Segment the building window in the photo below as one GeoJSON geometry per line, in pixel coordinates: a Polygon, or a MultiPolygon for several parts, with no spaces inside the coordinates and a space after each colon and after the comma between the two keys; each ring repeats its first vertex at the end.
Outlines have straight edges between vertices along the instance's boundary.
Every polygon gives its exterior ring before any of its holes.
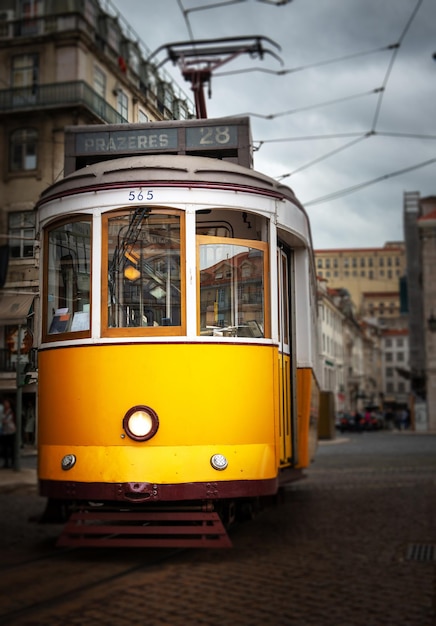
{"type": "Polygon", "coordinates": [[[384,267],[384,259],[385,258],[381,257],[379,259],[379,265],[380,267],[384,267]]]}
{"type": "Polygon", "coordinates": [[[361,257],[360,261],[360,265],[361,267],[365,267],[365,258],[363,257],[361,257]]]}
{"type": "Polygon", "coordinates": [[[368,260],[368,265],[369,267],[373,267],[373,259],[371,256],[368,260]]]}
{"type": "Polygon", "coordinates": [[[394,391],[394,386],[392,382],[388,382],[386,386],[386,389],[387,393],[393,393],[394,391]]]}
{"type": "Polygon", "coordinates": [[[127,120],[128,118],[128,98],[125,92],[124,92],[120,89],[118,93],[117,106],[118,113],[125,119],[127,120]]]}
{"type": "Polygon", "coordinates": [[[390,339],[385,339],[385,347],[392,347],[392,339],[388,338],[390,339]]]}
{"type": "Polygon", "coordinates": [[[98,95],[105,99],[106,93],[106,76],[104,72],[98,66],[94,66],[94,89],[98,95]]]}
{"type": "Polygon", "coordinates": [[[11,87],[16,88],[31,87],[38,83],[38,54],[24,54],[24,55],[13,56],[11,71],[12,72],[11,79],[11,87]]]}
{"type": "Polygon", "coordinates": [[[354,256],[352,259],[352,266],[353,268],[357,267],[357,260],[354,256]]]}
{"type": "Polygon", "coordinates": [[[338,268],[338,260],[339,259],[335,258],[333,260],[333,266],[334,268],[338,268]]]}
{"type": "Polygon", "coordinates": [[[40,33],[39,29],[42,25],[42,20],[34,19],[43,15],[43,0],[22,0],[21,7],[21,11],[23,19],[21,35],[34,35],[40,33]]]}
{"type": "Polygon", "coordinates": [[[392,367],[387,367],[386,370],[386,378],[392,378],[394,374],[393,369],[392,367]]]}
{"type": "Polygon", "coordinates": [[[402,338],[397,338],[396,343],[397,347],[403,347],[404,345],[404,339],[402,338]]]}
{"type": "Polygon", "coordinates": [[[386,362],[392,362],[393,360],[393,356],[391,352],[386,352],[385,354],[385,358],[386,362]]]}
{"type": "Polygon", "coordinates": [[[369,270],[369,272],[368,276],[371,281],[374,277],[373,270],[369,270]]]}
{"type": "Polygon", "coordinates": [[[10,142],[10,161],[9,165],[10,171],[26,171],[36,169],[37,165],[37,144],[38,134],[36,130],[29,128],[16,129],[11,133],[10,142]]]}
{"type": "Polygon", "coordinates": [[[32,258],[34,254],[35,226],[36,213],[33,211],[10,213],[8,217],[8,227],[10,254],[12,258],[32,258]]]}
{"type": "MultiPolygon", "coordinates": [[[[140,110],[138,112],[138,119],[139,123],[147,123],[149,120],[148,116],[144,111],[140,110]]],[[[318,267],[320,267],[319,264],[318,267]]]]}
{"type": "Polygon", "coordinates": [[[319,258],[317,261],[317,266],[318,268],[322,268],[323,267],[323,263],[322,259],[319,258]]]}
{"type": "Polygon", "coordinates": [[[397,362],[403,362],[404,360],[404,352],[398,352],[396,356],[397,356],[397,362]]]}
{"type": "Polygon", "coordinates": [[[326,268],[330,268],[330,259],[326,259],[325,262],[325,266],[326,268]]]}

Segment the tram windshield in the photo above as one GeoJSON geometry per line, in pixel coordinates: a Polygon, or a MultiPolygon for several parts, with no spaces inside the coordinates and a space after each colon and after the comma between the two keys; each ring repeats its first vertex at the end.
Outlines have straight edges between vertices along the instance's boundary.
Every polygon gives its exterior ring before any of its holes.
{"type": "Polygon", "coordinates": [[[180,216],[175,212],[159,212],[141,208],[134,212],[118,213],[107,218],[107,260],[108,276],[107,295],[108,299],[107,328],[138,328],[171,327],[180,327],[181,323],[181,223],[180,216]]]}
{"type": "Polygon", "coordinates": [[[45,270],[46,284],[45,289],[47,296],[44,304],[46,324],[44,330],[44,335],[55,336],[61,333],[74,332],[81,332],[90,333],[90,295],[91,273],[91,218],[82,218],[54,225],[47,233],[45,270]]]}
{"type": "Polygon", "coordinates": [[[200,276],[200,335],[259,338],[267,336],[265,307],[267,283],[267,244],[260,242],[237,240],[232,240],[221,238],[197,236],[200,276]]]}

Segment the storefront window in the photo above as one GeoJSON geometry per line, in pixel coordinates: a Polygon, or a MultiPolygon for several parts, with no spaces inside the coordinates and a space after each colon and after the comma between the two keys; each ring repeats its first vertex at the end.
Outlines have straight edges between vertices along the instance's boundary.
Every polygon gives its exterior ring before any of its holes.
{"type": "Polygon", "coordinates": [[[183,282],[181,274],[181,219],[178,212],[140,210],[108,216],[105,227],[106,238],[105,252],[108,271],[107,300],[107,308],[103,303],[103,325],[110,329],[130,328],[142,335],[139,329],[144,329],[145,334],[174,334],[181,331],[182,321],[182,304],[183,282]]]}
{"type": "Polygon", "coordinates": [[[61,333],[76,332],[84,332],[89,335],[90,326],[91,245],[91,220],[82,218],[57,225],[47,231],[47,235],[45,275],[47,296],[45,317],[46,321],[45,333],[50,336],[55,336],[61,333]]]}
{"type": "Polygon", "coordinates": [[[209,237],[198,236],[199,252],[200,318],[200,335],[251,337],[259,338],[267,336],[266,323],[267,317],[265,309],[267,276],[266,270],[267,256],[267,245],[261,242],[249,242],[209,237]]]}

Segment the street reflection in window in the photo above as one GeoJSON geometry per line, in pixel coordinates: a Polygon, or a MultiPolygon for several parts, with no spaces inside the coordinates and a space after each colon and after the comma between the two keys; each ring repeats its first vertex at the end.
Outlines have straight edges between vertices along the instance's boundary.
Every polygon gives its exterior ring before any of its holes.
{"type": "Polygon", "coordinates": [[[200,335],[261,338],[265,336],[265,304],[267,247],[261,242],[245,242],[241,240],[233,240],[198,236],[199,245],[200,289],[200,335]]]}

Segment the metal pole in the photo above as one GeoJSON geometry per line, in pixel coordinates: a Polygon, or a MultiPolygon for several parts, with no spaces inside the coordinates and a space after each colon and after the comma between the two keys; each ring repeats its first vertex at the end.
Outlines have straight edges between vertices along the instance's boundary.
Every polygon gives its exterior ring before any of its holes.
{"type": "Polygon", "coordinates": [[[21,453],[21,433],[22,411],[22,387],[21,346],[22,328],[20,323],[18,326],[17,349],[16,380],[16,408],[15,419],[16,423],[14,464],[13,469],[18,473],[21,469],[21,461],[20,457],[21,453]]]}

